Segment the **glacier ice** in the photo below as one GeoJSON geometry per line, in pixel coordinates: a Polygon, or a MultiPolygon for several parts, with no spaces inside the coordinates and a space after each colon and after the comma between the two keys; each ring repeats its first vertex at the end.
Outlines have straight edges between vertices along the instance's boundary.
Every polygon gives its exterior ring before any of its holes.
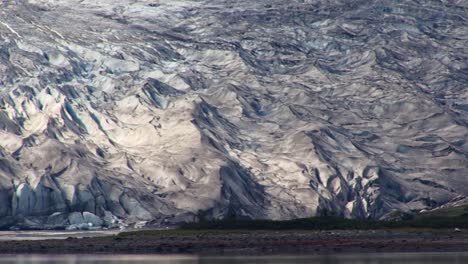
{"type": "Polygon", "coordinates": [[[96,215],[109,224],[119,218],[130,223],[146,222],[157,225],[195,220],[201,211],[207,217],[219,218],[234,214],[240,217],[282,219],[311,216],[327,212],[355,218],[379,218],[394,210],[411,211],[433,208],[468,195],[468,103],[467,74],[468,7],[464,1],[405,1],[271,0],[267,1],[187,0],[80,1],[76,0],[22,0],[0,2],[0,228],[75,225],[75,216],[96,215]]]}

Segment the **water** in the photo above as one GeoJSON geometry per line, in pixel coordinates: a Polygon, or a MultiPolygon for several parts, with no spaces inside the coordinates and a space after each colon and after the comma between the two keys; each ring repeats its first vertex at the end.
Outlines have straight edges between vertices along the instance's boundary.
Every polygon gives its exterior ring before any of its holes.
{"type": "Polygon", "coordinates": [[[100,237],[104,236],[115,235],[120,232],[117,230],[107,230],[85,231],[67,231],[62,231],[0,231],[0,241],[25,240],[36,240],[59,239],[65,239],[69,237],[79,238],[92,237],[100,237]]]}
{"type": "Polygon", "coordinates": [[[409,254],[397,253],[382,253],[380,254],[364,254],[342,255],[304,256],[287,256],[283,255],[273,256],[251,256],[247,257],[239,256],[201,256],[179,255],[93,255],[86,256],[82,255],[42,256],[19,255],[17,256],[0,256],[0,264],[137,264],[148,264],[152,263],[159,264],[250,264],[248,263],[257,264],[463,264],[468,263],[468,253],[413,253],[409,254]]]}

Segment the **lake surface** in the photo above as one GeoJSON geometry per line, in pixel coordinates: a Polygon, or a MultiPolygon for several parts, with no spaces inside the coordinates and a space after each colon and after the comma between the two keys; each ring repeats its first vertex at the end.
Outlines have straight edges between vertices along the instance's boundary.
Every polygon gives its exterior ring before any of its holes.
{"type": "Polygon", "coordinates": [[[45,256],[30,256],[26,255],[10,256],[0,256],[0,264],[64,264],[130,264],[138,263],[147,264],[151,263],[164,264],[271,264],[374,264],[463,264],[468,263],[468,252],[466,253],[391,253],[367,254],[339,255],[305,256],[288,256],[284,255],[272,256],[251,256],[247,257],[237,256],[222,256],[218,257],[214,256],[167,255],[163,256],[159,255],[89,255],[91,256],[79,255],[45,256]]]}

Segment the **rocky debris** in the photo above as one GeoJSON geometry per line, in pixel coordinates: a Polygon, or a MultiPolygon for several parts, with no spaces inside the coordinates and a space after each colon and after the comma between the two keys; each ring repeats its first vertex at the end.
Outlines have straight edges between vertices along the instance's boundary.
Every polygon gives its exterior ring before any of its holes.
{"type": "Polygon", "coordinates": [[[274,0],[246,1],[209,0],[154,1],[79,1],[25,0],[0,2],[0,228],[59,227],[73,219],[77,229],[88,223],[77,215],[87,211],[103,220],[102,226],[125,226],[145,221],[152,225],[167,225],[196,220],[201,214],[208,219],[228,217],[284,219],[329,214],[358,218],[380,218],[394,211],[405,213],[439,207],[458,197],[468,197],[468,96],[466,72],[467,6],[461,1],[404,2],[381,0],[370,1],[274,0]]]}

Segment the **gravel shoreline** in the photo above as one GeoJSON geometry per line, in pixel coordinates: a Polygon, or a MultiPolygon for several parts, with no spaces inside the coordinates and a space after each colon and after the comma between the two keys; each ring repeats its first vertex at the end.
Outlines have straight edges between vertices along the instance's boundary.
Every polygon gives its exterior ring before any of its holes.
{"type": "Polygon", "coordinates": [[[104,237],[80,238],[69,238],[64,240],[4,241],[0,242],[0,254],[104,254],[108,253],[131,254],[242,254],[274,254],[297,253],[312,254],[345,253],[400,252],[468,252],[468,233],[464,232],[455,233],[451,231],[397,231],[393,230],[361,231],[348,231],[343,230],[339,231],[211,231],[197,233],[145,232],[133,233],[104,237]]]}

